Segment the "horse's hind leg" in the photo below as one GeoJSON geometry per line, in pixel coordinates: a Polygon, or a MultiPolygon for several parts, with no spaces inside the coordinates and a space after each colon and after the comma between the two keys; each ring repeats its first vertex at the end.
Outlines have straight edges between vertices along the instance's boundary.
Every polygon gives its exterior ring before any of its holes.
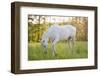
{"type": "Polygon", "coordinates": [[[70,50],[73,55],[74,46],[74,42],[75,43],[73,38],[71,37],[72,38],[68,39],[69,50],[70,50]]]}
{"type": "Polygon", "coordinates": [[[72,49],[72,44],[71,37],[69,37],[68,40],[69,49],[72,49]]]}
{"type": "Polygon", "coordinates": [[[75,37],[73,37],[72,40],[71,45],[72,43],[72,53],[75,53],[75,37]]]}

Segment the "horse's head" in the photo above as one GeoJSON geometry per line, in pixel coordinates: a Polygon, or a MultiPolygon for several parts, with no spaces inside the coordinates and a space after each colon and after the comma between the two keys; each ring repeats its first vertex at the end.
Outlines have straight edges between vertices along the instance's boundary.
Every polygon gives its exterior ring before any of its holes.
{"type": "Polygon", "coordinates": [[[40,42],[43,48],[45,49],[43,50],[45,54],[46,52],[47,54],[47,49],[48,43],[45,39],[42,39],[40,42]]]}
{"type": "Polygon", "coordinates": [[[44,39],[43,39],[39,42],[41,42],[41,45],[45,48],[47,48],[48,44],[46,40],[44,39]]]}

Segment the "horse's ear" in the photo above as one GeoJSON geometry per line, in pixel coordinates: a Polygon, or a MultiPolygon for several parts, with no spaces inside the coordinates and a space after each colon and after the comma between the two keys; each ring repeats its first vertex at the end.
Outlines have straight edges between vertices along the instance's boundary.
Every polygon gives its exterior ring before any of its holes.
{"type": "Polygon", "coordinates": [[[39,42],[41,42],[41,38],[40,37],[39,42]]]}

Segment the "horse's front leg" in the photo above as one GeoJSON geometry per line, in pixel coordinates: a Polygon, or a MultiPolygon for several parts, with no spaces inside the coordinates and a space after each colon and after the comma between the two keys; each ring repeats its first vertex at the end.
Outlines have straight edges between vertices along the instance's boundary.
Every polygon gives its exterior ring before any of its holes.
{"type": "Polygon", "coordinates": [[[52,44],[52,49],[53,47],[52,52],[53,56],[57,55],[56,49],[55,46],[58,41],[58,39],[54,40],[54,42],[52,44]]]}
{"type": "Polygon", "coordinates": [[[57,55],[56,48],[55,49],[55,44],[53,44],[52,47],[53,48],[52,51],[53,56],[57,55]]]}

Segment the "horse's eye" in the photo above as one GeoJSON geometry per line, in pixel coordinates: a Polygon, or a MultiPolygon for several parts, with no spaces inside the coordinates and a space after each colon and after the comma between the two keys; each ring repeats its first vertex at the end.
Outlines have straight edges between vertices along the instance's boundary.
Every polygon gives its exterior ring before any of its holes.
{"type": "Polygon", "coordinates": [[[45,42],[44,39],[43,42],[45,42]]]}

